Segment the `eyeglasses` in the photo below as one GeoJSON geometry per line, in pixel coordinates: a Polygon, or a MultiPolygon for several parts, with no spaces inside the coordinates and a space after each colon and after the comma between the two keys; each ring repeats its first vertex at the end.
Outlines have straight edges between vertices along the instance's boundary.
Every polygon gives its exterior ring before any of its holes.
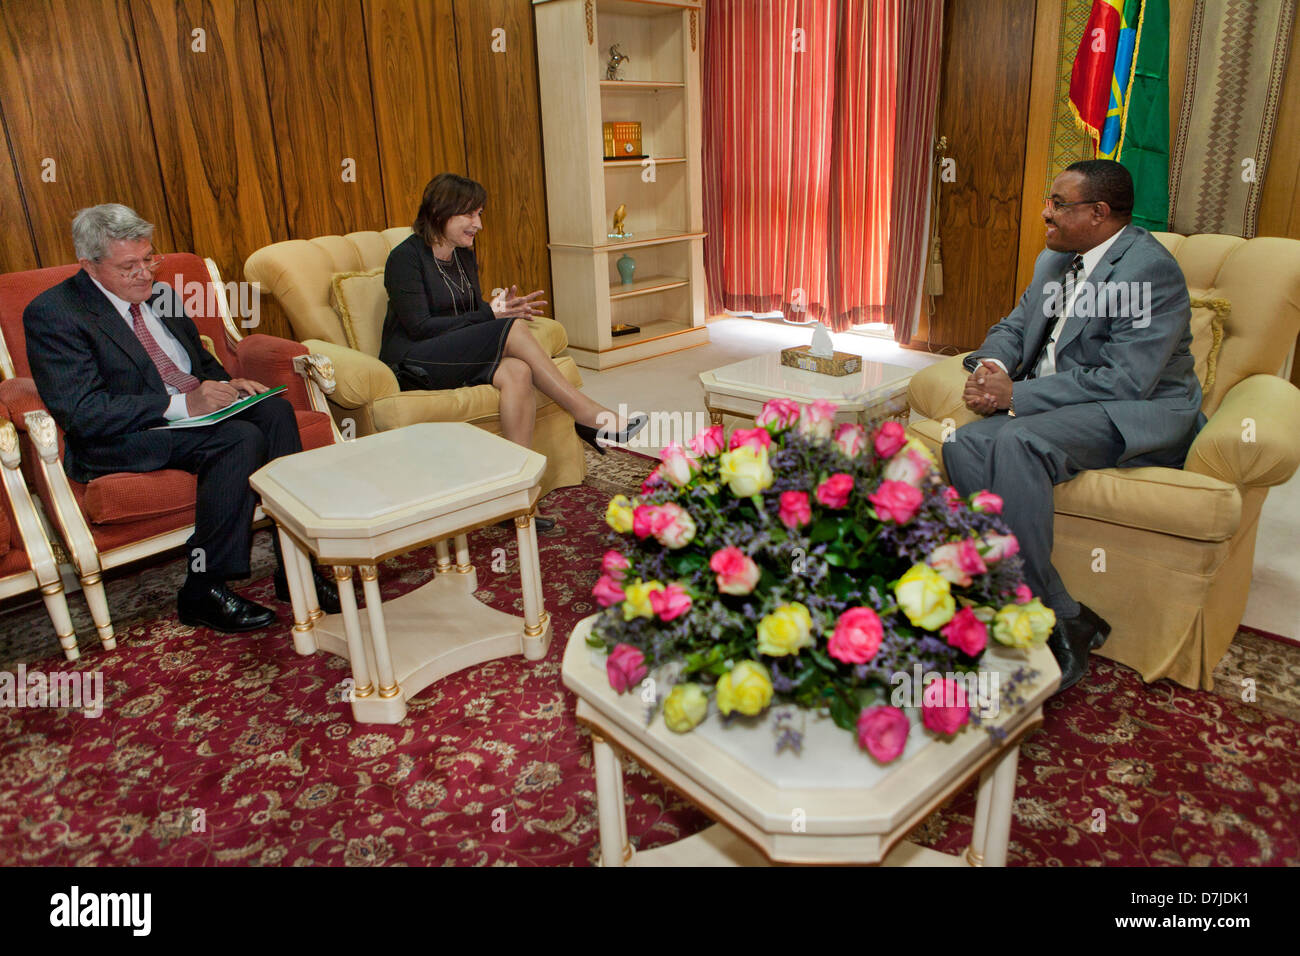
{"type": "Polygon", "coordinates": [[[165,257],[161,254],[153,253],[143,258],[139,263],[123,266],[107,266],[124,279],[130,279],[144,272],[152,275],[162,264],[165,257]]]}
{"type": "Polygon", "coordinates": [[[1100,200],[1061,201],[1052,196],[1044,196],[1044,203],[1049,210],[1054,212],[1059,209],[1072,206],[1090,204],[1102,201],[1100,200]]]}

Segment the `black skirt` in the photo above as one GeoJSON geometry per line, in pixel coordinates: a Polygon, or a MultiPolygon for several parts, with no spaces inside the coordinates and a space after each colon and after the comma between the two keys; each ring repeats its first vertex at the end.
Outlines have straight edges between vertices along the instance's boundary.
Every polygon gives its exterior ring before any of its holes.
{"type": "Polygon", "coordinates": [[[514,317],[504,317],[481,322],[411,344],[402,358],[391,365],[402,390],[441,390],[491,383],[503,356],[506,342],[514,317]]]}

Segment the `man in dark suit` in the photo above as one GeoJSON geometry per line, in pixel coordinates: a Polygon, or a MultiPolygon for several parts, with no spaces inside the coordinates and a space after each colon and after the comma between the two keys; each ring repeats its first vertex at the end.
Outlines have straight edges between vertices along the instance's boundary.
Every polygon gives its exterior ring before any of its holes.
{"type": "Polygon", "coordinates": [[[990,329],[983,344],[964,360],[970,374],[963,393],[967,407],[987,417],[957,429],[942,451],[951,482],[964,495],[986,487],[1005,499],[1005,519],[1019,540],[1029,586],[1058,617],[1049,644],[1062,668],[1062,690],[1086,674],[1089,651],[1105,642],[1111,626],[1071,597],[1050,561],[1053,527],[1053,486],[1086,469],[1146,465],[1181,467],[1193,438],[1206,421],[1200,411],[1202,396],[1190,353],[1190,305],[1185,279],[1176,261],[1148,231],[1130,224],[1134,193],[1131,176],[1121,164],[1106,159],[1076,162],[1056,178],[1042,214],[1047,225],[1046,250],[1037,258],[1033,279],[1014,310],[990,329]]]}
{"type": "MultiPolygon", "coordinates": [[[[293,408],[283,397],[271,397],[218,424],[184,429],[162,429],[167,421],[217,411],[240,397],[268,390],[261,382],[231,378],[219,361],[205,350],[175,291],[164,283],[154,284],[154,271],[162,261],[152,248],[153,227],[124,205],[108,204],[81,210],[74,219],[72,231],[81,271],[35,298],[23,313],[28,357],[37,390],[66,437],[65,467],[70,477],[82,483],[113,472],[179,469],[198,474],[195,530],[188,543],[189,573],[177,599],[180,621],[229,633],[265,628],[275,620],[274,612],[227,589],[226,581],[248,576],[255,497],[248,476],[272,459],[302,450],[293,408]]],[[[337,591],[318,574],[317,587],[322,609],[337,610],[337,591]]],[[[282,564],[276,575],[277,598],[288,600],[282,564]]]]}

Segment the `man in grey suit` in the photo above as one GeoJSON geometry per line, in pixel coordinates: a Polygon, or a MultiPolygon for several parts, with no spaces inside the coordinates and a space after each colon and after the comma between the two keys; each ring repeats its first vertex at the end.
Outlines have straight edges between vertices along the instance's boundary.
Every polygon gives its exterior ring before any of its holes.
{"type": "Polygon", "coordinates": [[[1130,224],[1134,196],[1131,176],[1121,164],[1106,159],[1075,162],[1056,178],[1042,214],[1047,225],[1046,249],[1038,256],[1032,281],[1013,311],[990,329],[983,344],[964,360],[970,374],[963,395],[967,407],[986,417],[959,428],[943,446],[943,459],[952,483],[964,496],[986,487],[1005,500],[1004,518],[1019,541],[1028,585],[1058,617],[1049,644],[1061,667],[1063,691],[1085,675],[1090,650],[1104,643],[1111,626],[1071,596],[1050,561],[1053,535],[1053,487],[1083,470],[1142,465],[1181,467],[1193,438],[1206,421],[1200,411],[1202,396],[1190,351],[1190,305],[1185,279],[1176,261],[1148,231],[1130,224]]]}

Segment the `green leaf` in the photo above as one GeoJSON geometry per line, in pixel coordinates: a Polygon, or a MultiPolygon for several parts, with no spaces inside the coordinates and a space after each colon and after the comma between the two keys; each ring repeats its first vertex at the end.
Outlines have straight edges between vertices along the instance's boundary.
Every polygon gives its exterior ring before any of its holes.
{"type": "Polygon", "coordinates": [[[813,526],[810,536],[812,543],[821,543],[830,541],[836,539],[839,533],[839,528],[837,523],[828,518],[820,518],[813,526]]]}
{"type": "Polygon", "coordinates": [[[589,632],[584,642],[590,647],[598,649],[605,649],[607,645],[604,640],[593,632],[589,632]]]}
{"type": "Polygon", "coordinates": [[[855,707],[837,694],[830,699],[829,704],[830,715],[837,726],[848,731],[855,731],[857,718],[859,713],[855,707]]]}

